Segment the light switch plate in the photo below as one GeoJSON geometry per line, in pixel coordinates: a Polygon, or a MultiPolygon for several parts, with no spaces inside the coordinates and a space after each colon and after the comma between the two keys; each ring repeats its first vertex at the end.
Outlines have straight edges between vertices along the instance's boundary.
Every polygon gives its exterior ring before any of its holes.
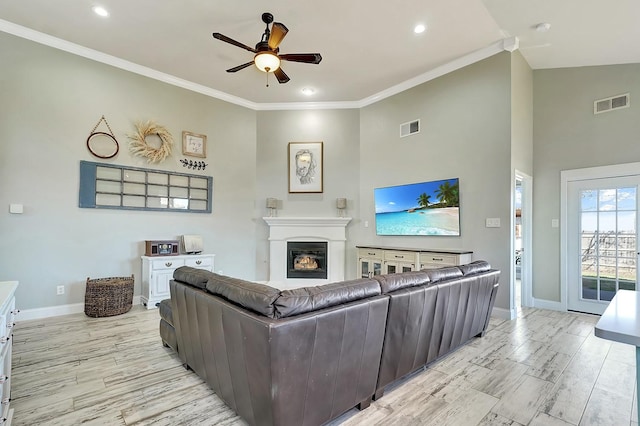
{"type": "Polygon", "coordinates": [[[501,225],[500,218],[486,218],[486,227],[489,228],[499,228],[501,225]]]}
{"type": "Polygon", "coordinates": [[[23,205],[21,204],[10,204],[9,208],[9,212],[13,214],[22,214],[23,212],[23,205]]]}
{"type": "Polygon", "coordinates": [[[552,228],[558,228],[559,226],[559,219],[552,219],[551,224],[552,228]]]}

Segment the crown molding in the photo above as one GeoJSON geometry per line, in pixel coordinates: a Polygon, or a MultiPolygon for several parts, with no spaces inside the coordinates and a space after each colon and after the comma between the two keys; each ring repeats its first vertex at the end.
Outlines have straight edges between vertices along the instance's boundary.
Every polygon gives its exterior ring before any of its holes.
{"type": "MultiPolygon", "coordinates": [[[[118,68],[230,103],[258,111],[281,110],[353,109],[359,109],[367,106],[464,67],[487,58],[503,51],[511,51],[508,47],[514,45],[513,40],[509,39],[500,40],[485,48],[475,51],[413,78],[358,101],[270,103],[257,103],[180,78],[73,43],[0,19],[0,31],[10,34],[118,68]]],[[[517,50],[517,37],[515,43],[517,50]]]]}
{"type": "Polygon", "coordinates": [[[503,40],[500,40],[485,48],[475,51],[413,78],[366,98],[358,102],[360,108],[370,105],[424,83],[467,66],[485,59],[503,51],[504,49],[503,40]]]}
{"type": "Polygon", "coordinates": [[[259,106],[256,103],[198,84],[128,61],[55,37],[0,19],[0,31],[7,33],[41,44],[112,66],[179,87],[221,100],[255,110],[259,106]]]}

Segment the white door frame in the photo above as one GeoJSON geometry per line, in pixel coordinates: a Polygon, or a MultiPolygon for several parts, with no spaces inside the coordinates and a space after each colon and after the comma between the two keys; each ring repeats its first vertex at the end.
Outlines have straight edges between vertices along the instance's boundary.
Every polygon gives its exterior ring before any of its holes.
{"type": "Polygon", "coordinates": [[[561,286],[560,304],[563,310],[567,312],[568,306],[567,294],[569,285],[567,260],[568,258],[568,231],[567,227],[568,219],[567,199],[568,195],[568,182],[574,181],[620,177],[631,176],[636,176],[640,175],[640,162],[631,163],[566,170],[561,171],[561,234],[560,264],[561,286]]]}
{"type": "Polygon", "coordinates": [[[515,170],[514,177],[512,181],[512,211],[511,215],[513,223],[511,227],[511,260],[510,307],[512,313],[517,312],[515,304],[515,287],[516,283],[515,262],[515,179],[522,181],[522,188],[521,225],[523,254],[521,260],[521,305],[527,307],[533,307],[532,286],[532,256],[533,252],[532,247],[532,206],[533,200],[532,196],[533,178],[525,173],[515,170]]]}

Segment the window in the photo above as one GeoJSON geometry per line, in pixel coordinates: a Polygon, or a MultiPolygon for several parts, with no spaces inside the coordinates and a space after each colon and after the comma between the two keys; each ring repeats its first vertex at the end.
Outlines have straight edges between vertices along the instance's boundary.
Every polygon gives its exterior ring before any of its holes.
{"type": "Polygon", "coordinates": [[[194,212],[199,213],[212,213],[212,196],[213,178],[209,176],[194,175],[174,172],[81,161],[80,166],[80,178],[79,207],[84,208],[99,208],[137,210],[194,212]]]}

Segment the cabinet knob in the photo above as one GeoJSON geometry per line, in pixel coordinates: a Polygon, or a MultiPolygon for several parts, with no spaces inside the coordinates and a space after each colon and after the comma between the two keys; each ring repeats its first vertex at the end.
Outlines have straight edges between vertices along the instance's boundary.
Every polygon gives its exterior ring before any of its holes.
{"type": "Polygon", "coordinates": [[[195,263],[198,265],[199,265],[203,262],[201,260],[197,260],[195,263]]]}
{"type": "Polygon", "coordinates": [[[167,262],[166,261],[165,266],[168,267],[172,266],[172,262],[167,262]]]}

